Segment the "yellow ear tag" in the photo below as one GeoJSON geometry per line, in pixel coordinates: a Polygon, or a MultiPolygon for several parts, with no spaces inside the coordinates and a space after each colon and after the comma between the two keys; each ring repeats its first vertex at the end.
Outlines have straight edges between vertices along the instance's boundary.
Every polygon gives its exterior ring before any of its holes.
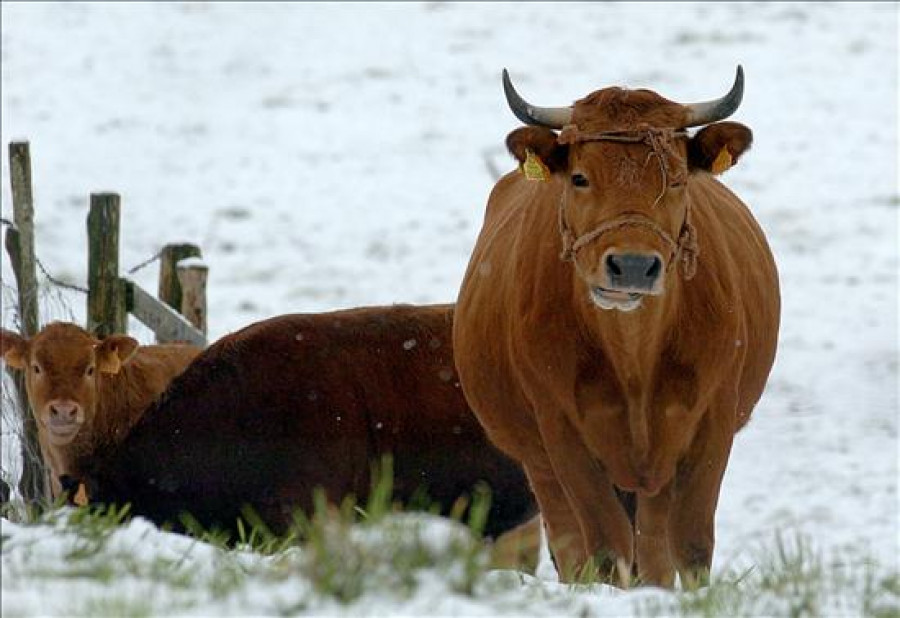
{"type": "Polygon", "coordinates": [[[726,147],[723,147],[712,164],[711,172],[716,175],[720,174],[727,170],[732,166],[733,162],[732,156],[726,147]]]}
{"type": "Polygon", "coordinates": [[[550,172],[548,168],[540,158],[530,149],[526,149],[526,158],[520,167],[528,180],[541,181],[549,181],[550,177],[550,172]]]}

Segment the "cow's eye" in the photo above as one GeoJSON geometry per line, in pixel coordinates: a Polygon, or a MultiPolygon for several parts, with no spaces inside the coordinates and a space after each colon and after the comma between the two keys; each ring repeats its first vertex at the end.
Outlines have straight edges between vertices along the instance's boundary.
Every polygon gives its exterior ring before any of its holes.
{"type": "Polygon", "coordinates": [[[41,369],[39,365],[35,363],[32,366],[33,373],[36,375],[41,374],[41,369]]]}
{"type": "Polygon", "coordinates": [[[571,180],[572,184],[576,187],[582,188],[590,186],[588,180],[583,174],[577,173],[572,175],[571,180]]]}
{"type": "Polygon", "coordinates": [[[89,366],[86,371],[86,376],[91,378],[94,374],[95,368],[94,366],[89,366]]]}

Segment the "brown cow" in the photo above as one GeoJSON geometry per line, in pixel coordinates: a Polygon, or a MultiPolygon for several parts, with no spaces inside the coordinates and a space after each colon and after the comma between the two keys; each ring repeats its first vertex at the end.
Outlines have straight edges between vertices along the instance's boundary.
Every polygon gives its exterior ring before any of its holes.
{"type": "Polygon", "coordinates": [[[0,330],[0,353],[9,366],[24,371],[29,404],[37,421],[39,442],[43,457],[51,472],[51,492],[54,498],[61,494],[60,476],[80,476],[73,466],[76,458],[93,450],[96,443],[114,444],[122,439],[143,411],[190,362],[201,351],[197,347],[185,345],[164,345],[142,346],[133,338],[123,335],[112,335],[100,340],[75,324],[56,322],[46,326],[30,340],[8,330],[0,330]]]}
{"type": "Polygon", "coordinates": [[[178,525],[182,513],[189,512],[201,525],[233,531],[244,505],[249,505],[276,533],[285,530],[297,508],[310,513],[314,488],[323,487],[330,502],[337,504],[352,493],[364,504],[368,497],[372,464],[386,454],[393,454],[394,497],[412,507],[425,494],[446,513],[481,480],[492,489],[492,501],[485,533],[492,538],[534,517],[538,509],[521,466],[492,446],[466,403],[454,371],[452,341],[452,305],[375,307],[316,314],[285,315],[260,322],[223,338],[207,349],[145,414],[121,445],[102,452],[85,466],[90,469],[85,480],[92,502],[132,503],[132,511],[156,522],[178,525]]]}
{"type": "Polygon", "coordinates": [[[743,74],[739,66],[735,85],[721,100],[682,106],[647,90],[602,89],[566,108],[532,107],[518,96],[504,70],[504,85],[512,111],[530,126],[512,131],[506,144],[523,169],[501,178],[491,193],[483,226],[459,295],[454,332],[457,367],[467,399],[495,444],[523,463],[544,517],[558,569],[567,579],[593,559],[600,560],[601,576],[627,584],[634,569],[640,580],[672,587],[677,570],[684,585],[695,585],[710,569],[714,542],[714,512],[734,433],[746,423],[762,392],[775,355],[780,303],[776,266],[762,232],[746,206],[714,177],[737,160],[751,144],[751,130],[734,122],[717,122],[734,112],[742,98],[743,74]],[[685,128],[705,126],[693,136],[685,128]]]}

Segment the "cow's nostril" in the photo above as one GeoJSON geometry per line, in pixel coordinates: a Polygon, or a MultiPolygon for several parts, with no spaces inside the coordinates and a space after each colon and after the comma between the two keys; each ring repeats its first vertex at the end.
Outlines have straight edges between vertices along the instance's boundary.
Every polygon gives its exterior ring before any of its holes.
{"type": "Polygon", "coordinates": [[[79,407],[77,404],[71,403],[67,404],[55,404],[50,406],[51,418],[64,421],[65,422],[71,422],[76,420],[79,407]]]}
{"type": "Polygon", "coordinates": [[[621,276],[622,272],[621,268],[617,263],[615,255],[608,255],[606,259],[606,265],[607,269],[611,275],[616,276],[621,276]]]}
{"type": "Polygon", "coordinates": [[[649,269],[647,270],[646,275],[648,279],[655,280],[659,276],[661,269],[661,260],[657,257],[655,257],[649,269]]]}

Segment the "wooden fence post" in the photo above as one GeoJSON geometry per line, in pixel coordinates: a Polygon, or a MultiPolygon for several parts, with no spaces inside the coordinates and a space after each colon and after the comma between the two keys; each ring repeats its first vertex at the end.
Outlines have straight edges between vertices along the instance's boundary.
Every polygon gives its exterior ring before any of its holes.
{"type": "Polygon", "coordinates": [[[180,313],[196,328],[205,335],[207,334],[207,309],[206,290],[208,275],[208,266],[199,258],[188,258],[177,263],[177,274],[182,293],[182,299],[180,313]]]}
{"type": "Polygon", "coordinates": [[[188,243],[168,244],[163,247],[160,258],[159,283],[157,296],[160,300],[180,313],[182,308],[182,288],[178,277],[177,268],[178,262],[184,259],[194,257],[201,257],[200,248],[196,245],[188,243]]]}
{"type": "MultiPolygon", "coordinates": [[[[34,215],[30,153],[29,142],[13,142],[9,144],[10,176],[15,228],[7,228],[5,243],[17,283],[19,309],[22,333],[27,337],[33,337],[38,331],[39,324],[38,311],[38,289],[36,275],[33,222],[34,215]]],[[[19,487],[20,493],[27,504],[33,504],[42,500],[49,500],[49,479],[43,460],[37,436],[37,425],[28,403],[23,374],[11,372],[16,388],[23,430],[21,438],[22,461],[23,467],[19,487]]]]}
{"type": "Polygon", "coordinates": [[[89,250],[88,265],[87,329],[100,337],[116,333],[127,333],[127,318],[124,283],[119,279],[119,248],[120,198],[118,194],[108,193],[91,194],[90,201],[90,209],[87,220],[89,250]]]}

